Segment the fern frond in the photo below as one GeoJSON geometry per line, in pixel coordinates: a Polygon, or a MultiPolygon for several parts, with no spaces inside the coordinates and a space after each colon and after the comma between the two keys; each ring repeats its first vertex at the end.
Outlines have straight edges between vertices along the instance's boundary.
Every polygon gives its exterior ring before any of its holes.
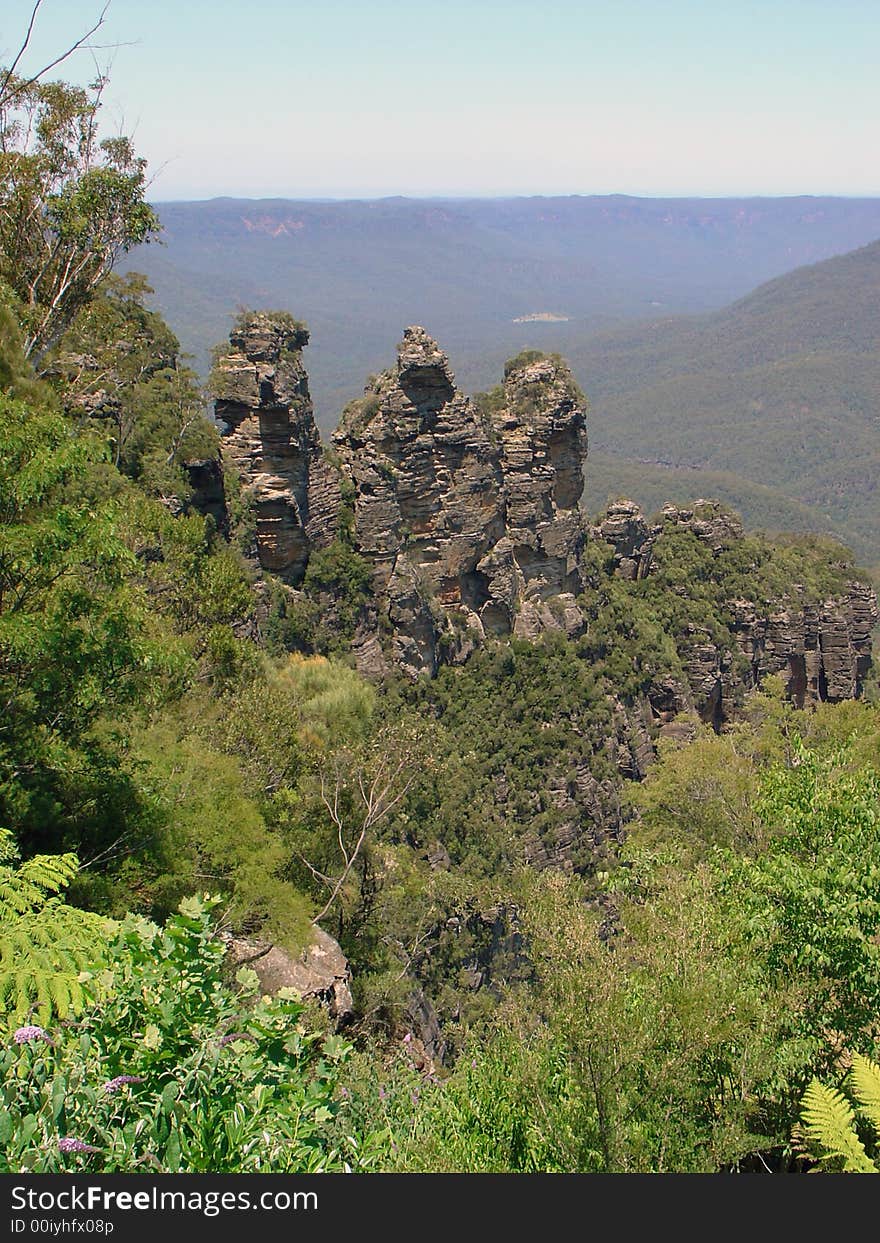
{"type": "Polygon", "coordinates": [[[73,853],[55,856],[39,855],[21,864],[16,872],[21,880],[30,883],[49,893],[56,893],[68,887],[78,872],[78,860],[73,853]]]}
{"type": "MultiPolygon", "coordinates": [[[[69,854],[57,856],[38,856],[16,868],[0,864],[0,1032],[5,1025],[15,1026],[30,1017],[44,1026],[55,1017],[63,1018],[82,1006],[86,997],[79,978],[84,969],[100,961],[112,926],[111,921],[68,905],[58,893],[67,887],[77,872],[76,856],[69,854]]],[[[0,833],[0,847],[5,841],[0,833]]]]}
{"type": "Polygon", "coordinates": [[[842,1160],[844,1172],[863,1173],[877,1173],[855,1130],[855,1117],[852,1107],[842,1093],[826,1086],[814,1079],[805,1092],[802,1102],[801,1116],[807,1138],[815,1144],[819,1158],[825,1162],[842,1160]]]}
{"type": "Polygon", "coordinates": [[[857,1052],[853,1057],[853,1062],[849,1077],[853,1094],[863,1115],[872,1125],[878,1137],[880,1137],[880,1065],[857,1052]]]}

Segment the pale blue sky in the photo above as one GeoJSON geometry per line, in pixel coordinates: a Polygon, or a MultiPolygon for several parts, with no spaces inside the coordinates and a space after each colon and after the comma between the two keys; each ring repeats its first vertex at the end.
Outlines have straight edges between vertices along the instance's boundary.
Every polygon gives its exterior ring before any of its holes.
{"type": "MultiPolygon", "coordinates": [[[[202,198],[225,194],[253,197],[368,197],[393,194],[493,195],[621,192],[645,195],[879,194],[880,0],[468,0],[309,0],[308,4],[278,0],[112,0],[100,41],[117,42],[106,111],[109,126],[135,131],[137,149],[151,161],[153,199],[202,198]]],[[[29,65],[82,32],[100,9],[100,0],[44,0],[29,65]]],[[[1,0],[0,61],[18,46],[33,0],[1,0]]],[[[65,76],[85,78],[91,66],[81,55],[65,76]]]]}

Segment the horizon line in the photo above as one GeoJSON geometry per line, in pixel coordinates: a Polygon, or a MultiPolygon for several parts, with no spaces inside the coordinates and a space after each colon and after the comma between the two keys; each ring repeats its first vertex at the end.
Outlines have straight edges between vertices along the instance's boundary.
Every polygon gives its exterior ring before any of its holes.
{"type": "Polygon", "coordinates": [[[576,199],[622,199],[649,202],[688,201],[719,202],[760,201],[789,201],[801,199],[824,199],[871,202],[880,200],[880,190],[874,193],[808,192],[777,194],[764,192],[733,194],[678,193],[674,194],[637,194],[620,191],[551,193],[545,192],[491,193],[458,193],[347,195],[302,195],[286,194],[264,195],[213,194],[202,197],[188,197],[156,198],[148,201],[155,204],[185,204],[223,202],[247,202],[374,203],[399,201],[412,202],[494,202],[541,199],[547,200],[576,199]]]}

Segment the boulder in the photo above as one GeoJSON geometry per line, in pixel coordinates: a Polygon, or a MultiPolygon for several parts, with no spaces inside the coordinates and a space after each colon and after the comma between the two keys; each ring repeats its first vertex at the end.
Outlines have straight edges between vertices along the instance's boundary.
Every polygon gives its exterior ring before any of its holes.
{"type": "Polygon", "coordinates": [[[275,945],[242,939],[228,938],[227,951],[234,967],[248,966],[255,971],[263,994],[273,995],[283,988],[293,989],[304,999],[315,999],[327,1007],[332,1017],[340,1024],[350,1019],[354,1011],[350,988],[351,978],[348,963],[338,943],[320,928],[313,927],[313,940],[297,956],[275,945]]]}

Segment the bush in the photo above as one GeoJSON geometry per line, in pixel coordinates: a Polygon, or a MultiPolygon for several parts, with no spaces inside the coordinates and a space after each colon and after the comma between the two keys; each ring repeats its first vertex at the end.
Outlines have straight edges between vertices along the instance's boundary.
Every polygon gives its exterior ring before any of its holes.
{"type": "Polygon", "coordinates": [[[108,968],[95,979],[106,1000],[83,1013],[76,1024],[45,1029],[30,1025],[19,1030],[0,1054],[3,1111],[0,1115],[1,1170],[57,1173],[76,1169],[109,1172],[313,1172],[362,1168],[377,1156],[378,1138],[361,1139],[336,1124],[336,1139],[330,1129],[342,1107],[340,1077],[351,1047],[338,1036],[322,1037],[306,1029],[303,1005],[287,997],[255,1001],[253,972],[242,971],[235,991],[224,980],[224,946],[211,935],[211,901],[186,900],[164,929],[129,917],[110,948],[108,968]]]}

